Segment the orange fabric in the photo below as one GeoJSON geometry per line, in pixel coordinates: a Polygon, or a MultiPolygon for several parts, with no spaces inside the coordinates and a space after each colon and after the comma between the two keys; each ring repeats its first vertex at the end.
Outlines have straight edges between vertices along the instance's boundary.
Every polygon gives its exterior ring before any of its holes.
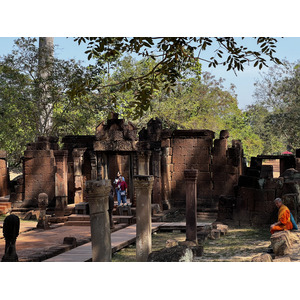
{"type": "Polygon", "coordinates": [[[293,226],[290,220],[290,211],[287,206],[286,206],[282,204],[280,208],[279,207],[278,217],[278,221],[282,222],[280,223],[282,224],[274,226],[271,230],[271,234],[272,234],[276,231],[286,230],[290,230],[294,227],[293,226]]]}

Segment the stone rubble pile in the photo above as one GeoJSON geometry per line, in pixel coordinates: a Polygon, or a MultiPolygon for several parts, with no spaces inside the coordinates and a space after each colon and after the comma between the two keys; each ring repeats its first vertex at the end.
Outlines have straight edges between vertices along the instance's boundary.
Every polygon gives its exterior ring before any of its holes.
{"type": "Polygon", "coordinates": [[[300,230],[286,231],[282,231],[276,232],[272,235],[270,239],[271,241],[271,245],[273,252],[272,254],[264,253],[253,257],[252,262],[289,262],[300,261],[300,230]]]}
{"type": "Polygon", "coordinates": [[[228,226],[221,223],[212,223],[214,224],[204,226],[199,228],[197,234],[198,242],[189,241],[185,241],[181,242],[174,239],[170,239],[166,241],[166,247],[161,250],[150,253],[148,257],[148,262],[193,262],[195,257],[203,256],[203,245],[207,239],[215,239],[219,238],[224,235],[228,233],[228,226]]]}

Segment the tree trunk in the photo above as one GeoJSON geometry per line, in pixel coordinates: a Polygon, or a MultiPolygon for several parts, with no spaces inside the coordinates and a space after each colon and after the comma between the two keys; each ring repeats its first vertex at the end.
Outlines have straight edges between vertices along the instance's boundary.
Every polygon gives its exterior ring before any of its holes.
{"type": "Polygon", "coordinates": [[[53,107],[51,99],[50,87],[50,83],[49,78],[51,74],[53,66],[54,44],[54,37],[39,37],[39,77],[40,85],[39,83],[40,95],[39,108],[41,113],[39,123],[39,134],[44,135],[50,135],[53,123],[52,122],[52,111],[53,107]]]}

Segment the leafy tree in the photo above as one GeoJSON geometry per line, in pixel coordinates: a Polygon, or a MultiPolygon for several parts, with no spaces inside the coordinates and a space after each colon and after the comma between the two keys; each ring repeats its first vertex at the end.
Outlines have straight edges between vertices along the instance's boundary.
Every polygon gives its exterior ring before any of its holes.
{"type": "Polygon", "coordinates": [[[269,38],[265,37],[255,38],[258,48],[250,50],[239,43],[236,38],[228,37],[220,37],[212,38],[202,37],[198,38],[192,37],[188,38],[180,37],[167,37],[163,38],[139,37],[126,38],[122,37],[82,37],[74,39],[78,44],[87,43],[88,47],[87,54],[89,58],[102,56],[104,60],[119,57],[125,53],[133,54],[145,58],[150,58],[156,62],[147,73],[139,76],[130,76],[118,82],[103,84],[85,81],[73,86],[72,94],[84,93],[88,90],[103,89],[109,86],[114,86],[124,91],[132,88],[131,82],[138,82],[139,88],[134,95],[135,101],[135,105],[134,110],[136,118],[141,117],[145,111],[149,108],[156,92],[162,88],[168,92],[175,87],[183,72],[194,66],[195,62],[207,62],[209,67],[215,67],[220,64],[227,67],[227,70],[240,71],[244,71],[244,65],[252,63],[256,67],[260,69],[267,64],[267,58],[278,64],[281,62],[274,56],[277,40],[273,38],[269,38]],[[204,58],[203,53],[209,47],[214,47],[215,51],[215,55],[207,59],[204,58]]]}
{"type": "MultiPolygon", "coordinates": [[[[201,65],[195,65],[182,74],[171,94],[162,89],[158,90],[153,98],[151,105],[144,113],[142,117],[134,121],[136,125],[140,128],[146,125],[149,120],[157,117],[161,119],[165,128],[178,129],[209,129],[214,131],[218,134],[222,129],[228,129],[231,135],[231,139],[241,139],[245,145],[244,147],[247,158],[261,154],[262,148],[262,141],[253,131],[248,121],[247,117],[238,107],[235,92],[235,88],[233,85],[230,90],[226,90],[223,85],[224,79],[217,79],[209,73],[201,73],[201,65]]],[[[118,66],[111,77],[115,80],[122,80],[128,76],[141,76],[148,73],[155,62],[148,59],[144,59],[137,61],[128,56],[119,61],[118,66]]],[[[119,98],[120,107],[117,107],[117,112],[121,113],[123,117],[128,118],[132,112],[130,104],[134,99],[134,95],[138,86],[137,82],[133,82],[131,90],[122,92],[114,91],[119,98]]]]}
{"type": "Polygon", "coordinates": [[[36,39],[30,38],[20,38],[15,41],[15,48],[11,54],[4,56],[0,60],[0,147],[8,152],[10,160],[10,165],[17,165],[27,143],[34,141],[37,136],[42,135],[51,135],[60,136],[68,134],[84,134],[93,133],[99,116],[102,112],[101,107],[101,101],[93,94],[86,94],[82,97],[78,96],[71,99],[68,95],[69,88],[78,78],[91,76],[89,69],[83,67],[78,63],[73,60],[67,61],[54,58],[50,74],[44,78],[39,75],[39,50],[36,44],[36,39]],[[47,97],[40,97],[44,86],[47,86],[47,97]],[[52,126],[48,128],[50,118],[52,126]],[[43,117],[41,123],[41,114],[43,117]]]}
{"type": "Polygon", "coordinates": [[[269,154],[280,153],[286,150],[288,145],[295,149],[300,147],[300,136],[299,132],[300,128],[299,118],[300,108],[300,94],[299,90],[300,84],[300,72],[297,63],[290,63],[287,61],[283,61],[283,65],[270,68],[263,76],[262,80],[256,82],[256,87],[255,96],[257,100],[255,105],[248,107],[247,112],[251,121],[254,131],[261,137],[264,142],[264,153],[269,154]]]}

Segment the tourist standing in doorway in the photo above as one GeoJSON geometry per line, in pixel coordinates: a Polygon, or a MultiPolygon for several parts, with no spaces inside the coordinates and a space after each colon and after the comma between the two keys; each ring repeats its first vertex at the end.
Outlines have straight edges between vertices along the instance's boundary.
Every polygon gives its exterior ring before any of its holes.
{"type": "Polygon", "coordinates": [[[117,173],[117,175],[114,181],[115,186],[115,190],[117,198],[118,206],[122,205],[121,204],[121,191],[120,187],[121,183],[121,179],[123,179],[123,181],[125,181],[124,177],[121,174],[119,170],[117,173]]]}
{"type": "Polygon", "coordinates": [[[124,177],[120,176],[120,185],[119,183],[120,189],[120,195],[122,203],[124,206],[127,205],[126,194],[127,196],[127,189],[128,187],[126,182],[125,181],[124,177]]]}

